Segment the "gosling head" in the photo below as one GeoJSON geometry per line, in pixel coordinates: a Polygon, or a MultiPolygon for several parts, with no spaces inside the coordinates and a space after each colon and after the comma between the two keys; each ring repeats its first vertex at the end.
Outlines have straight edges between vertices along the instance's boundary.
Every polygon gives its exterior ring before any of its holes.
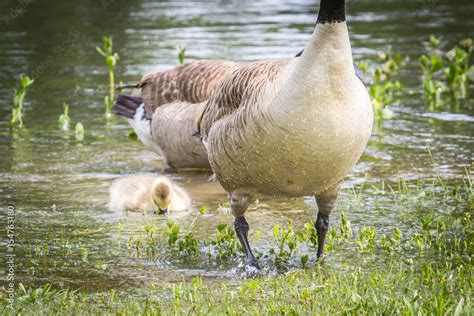
{"type": "Polygon", "coordinates": [[[159,214],[165,214],[167,213],[173,196],[173,192],[171,186],[171,184],[169,180],[165,178],[157,178],[152,185],[151,191],[153,203],[157,206],[159,214]]]}

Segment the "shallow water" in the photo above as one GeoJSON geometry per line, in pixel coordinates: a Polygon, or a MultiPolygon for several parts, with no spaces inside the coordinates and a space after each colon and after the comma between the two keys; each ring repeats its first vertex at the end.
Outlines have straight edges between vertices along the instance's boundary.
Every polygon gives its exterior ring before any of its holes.
{"type": "MultiPolygon", "coordinates": [[[[316,9],[311,0],[287,1],[127,1],[85,1],[70,3],[53,1],[32,1],[23,6],[16,1],[1,1],[0,6],[0,115],[0,205],[3,211],[8,203],[16,207],[15,239],[23,245],[17,247],[17,279],[26,284],[37,285],[48,283],[73,287],[98,288],[116,287],[151,281],[173,281],[199,274],[211,278],[230,278],[229,270],[239,261],[231,261],[222,266],[214,266],[203,259],[187,260],[162,252],[153,260],[143,255],[137,258],[118,247],[118,224],[122,223],[121,241],[126,245],[128,236],[138,235],[148,223],[164,231],[167,219],[150,215],[113,213],[107,209],[108,187],[112,180],[124,174],[160,171],[161,159],[127,136],[129,125],[116,117],[105,123],[102,100],[107,88],[107,74],[102,58],[94,51],[103,35],[113,35],[120,58],[116,79],[127,83],[137,81],[144,73],[173,66],[177,63],[177,46],[187,47],[186,60],[207,59],[253,60],[291,56],[304,47],[314,26],[316,9]],[[20,73],[35,74],[36,81],[28,93],[24,120],[27,129],[11,134],[7,127],[13,90],[20,73]],[[64,102],[70,103],[70,115],[74,122],[82,121],[86,132],[84,142],[76,142],[73,133],[59,131],[57,120],[64,102]],[[45,246],[50,252],[43,258],[35,248],[45,246]],[[83,260],[81,248],[87,248],[88,260],[83,260]]],[[[356,208],[350,196],[350,186],[378,184],[382,180],[394,182],[398,179],[434,178],[436,169],[443,178],[456,179],[465,174],[464,168],[471,165],[474,146],[474,99],[464,100],[446,112],[426,112],[421,95],[403,97],[393,108],[396,118],[386,121],[374,134],[366,152],[347,181],[332,224],[336,225],[341,211],[345,211],[355,226],[367,224],[382,230],[395,226],[407,232],[420,214],[409,213],[402,207],[391,207],[390,202],[376,203],[369,190],[362,195],[362,205],[356,208]],[[427,148],[431,148],[435,161],[431,161],[427,148]]],[[[465,0],[454,5],[443,0],[429,8],[427,4],[399,1],[351,2],[348,8],[349,26],[355,60],[373,59],[377,51],[391,49],[411,59],[402,75],[408,91],[418,89],[420,71],[416,62],[423,49],[421,43],[431,34],[440,35],[451,45],[460,39],[474,36],[474,2],[465,0]]],[[[184,173],[172,176],[190,191],[197,211],[203,205],[209,210],[205,216],[194,215],[175,219],[178,224],[187,227],[196,216],[195,235],[205,240],[218,222],[232,223],[232,216],[218,205],[226,201],[226,194],[217,183],[208,182],[209,174],[184,173]]],[[[313,198],[292,200],[263,200],[247,214],[251,228],[262,232],[262,239],[252,242],[256,248],[265,249],[271,246],[271,228],[277,224],[285,225],[292,218],[298,228],[315,217],[316,207],[313,198]]],[[[331,264],[344,263],[345,249],[335,249],[327,259],[331,264]]],[[[3,224],[1,240],[6,240],[3,224]]],[[[7,220],[4,211],[0,220],[7,220]]]]}

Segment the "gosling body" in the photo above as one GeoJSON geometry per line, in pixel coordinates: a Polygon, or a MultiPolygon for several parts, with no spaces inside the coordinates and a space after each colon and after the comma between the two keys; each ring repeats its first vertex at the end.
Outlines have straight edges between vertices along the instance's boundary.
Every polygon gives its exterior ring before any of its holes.
{"type": "Polygon", "coordinates": [[[185,190],[167,177],[153,175],[151,174],[141,174],[139,175],[128,176],[114,180],[110,188],[110,197],[109,206],[112,210],[119,211],[129,210],[130,211],[156,211],[160,213],[175,212],[182,212],[191,210],[192,206],[191,198],[185,190]]]}

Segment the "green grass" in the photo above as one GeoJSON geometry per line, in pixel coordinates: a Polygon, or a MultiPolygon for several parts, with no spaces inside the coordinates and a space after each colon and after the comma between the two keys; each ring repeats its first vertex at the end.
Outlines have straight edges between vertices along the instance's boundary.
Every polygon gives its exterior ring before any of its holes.
{"type": "Polygon", "coordinates": [[[16,312],[26,314],[36,313],[41,310],[45,314],[81,313],[85,312],[129,315],[138,314],[146,315],[154,313],[175,314],[229,314],[234,315],[251,314],[255,315],[280,313],[301,314],[313,313],[324,314],[400,314],[411,315],[421,314],[444,315],[472,315],[472,266],[460,265],[423,263],[419,265],[416,260],[407,263],[394,261],[382,269],[367,271],[355,266],[349,266],[343,270],[338,270],[322,264],[310,269],[293,272],[273,278],[254,279],[242,280],[239,286],[216,282],[208,283],[198,277],[189,281],[172,284],[151,284],[146,287],[121,292],[111,291],[100,293],[86,293],[82,291],[66,291],[52,292],[48,287],[34,290],[24,290],[16,302],[16,312]]]}

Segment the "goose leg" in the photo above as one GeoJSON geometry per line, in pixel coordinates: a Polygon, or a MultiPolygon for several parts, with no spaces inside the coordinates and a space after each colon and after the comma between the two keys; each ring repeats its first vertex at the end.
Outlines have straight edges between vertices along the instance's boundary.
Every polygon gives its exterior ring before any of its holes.
{"type": "Polygon", "coordinates": [[[317,256],[318,259],[322,257],[323,255],[325,239],[328,230],[329,224],[329,215],[322,214],[321,212],[318,212],[317,219],[315,225],[318,239],[317,256]]]}
{"type": "Polygon", "coordinates": [[[248,237],[249,225],[246,220],[244,214],[248,207],[250,203],[251,199],[247,196],[239,196],[233,192],[229,197],[230,202],[232,211],[235,218],[234,224],[234,228],[238,238],[241,244],[244,249],[247,259],[246,264],[251,267],[260,268],[256,259],[252,252],[251,248],[248,241],[248,237]]]}
{"type": "Polygon", "coordinates": [[[256,267],[254,268],[260,269],[260,268],[256,259],[252,252],[251,248],[248,241],[248,234],[249,226],[244,216],[239,216],[235,218],[234,227],[237,235],[240,242],[243,247],[246,254],[247,260],[246,264],[249,266],[256,267]]]}
{"type": "Polygon", "coordinates": [[[317,219],[315,225],[316,230],[317,232],[318,240],[317,259],[321,258],[323,255],[325,239],[329,226],[329,216],[332,211],[335,207],[338,195],[339,189],[339,184],[337,186],[319,194],[316,194],[316,200],[318,207],[318,212],[317,219]]]}

